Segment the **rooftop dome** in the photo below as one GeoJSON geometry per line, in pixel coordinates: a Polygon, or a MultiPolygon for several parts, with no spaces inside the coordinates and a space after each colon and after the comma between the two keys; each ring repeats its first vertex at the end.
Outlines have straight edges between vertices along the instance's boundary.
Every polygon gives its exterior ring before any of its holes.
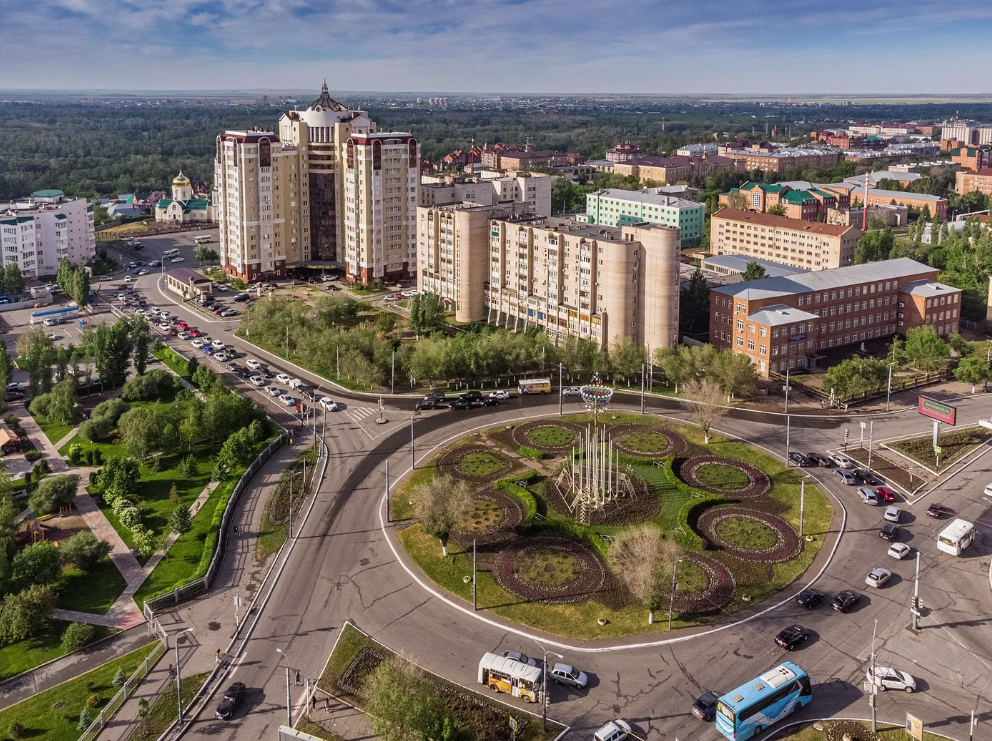
{"type": "Polygon", "coordinates": [[[190,185],[189,179],[180,172],[178,176],[174,178],[172,182],[173,186],[181,187],[190,185]]]}

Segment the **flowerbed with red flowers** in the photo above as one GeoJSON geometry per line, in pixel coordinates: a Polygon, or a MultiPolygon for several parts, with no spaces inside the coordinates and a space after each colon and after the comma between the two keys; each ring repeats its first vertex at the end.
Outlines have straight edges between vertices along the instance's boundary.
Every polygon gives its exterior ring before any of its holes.
{"type": "Polygon", "coordinates": [[[736,498],[751,498],[763,496],[771,489],[772,483],[769,477],[757,467],[735,459],[717,456],[697,456],[683,461],[677,473],[678,477],[691,486],[702,491],[729,496],[736,498]],[[734,468],[746,474],[750,482],[747,487],[737,488],[729,488],[709,486],[701,481],[696,474],[698,469],[708,465],[716,465],[734,468]]]}
{"type": "Polygon", "coordinates": [[[606,570],[593,550],[589,547],[576,541],[556,536],[542,536],[519,541],[506,548],[497,556],[493,569],[493,575],[503,588],[527,600],[558,604],[579,602],[591,597],[602,588],[606,575],[606,570]],[[580,568],[577,577],[562,586],[548,587],[532,583],[521,578],[515,568],[515,561],[533,555],[535,551],[559,551],[578,561],[580,568]]]}
{"type": "Polygon", "coordinates": [[[771,514],[746,507],[733,505],[724,505],[710,508],[699,517],[696,526],[703,536],[722,551],[743,561],[752,561],[770,563],[786,561],[796,557],[802,551],[802,542],[795,530],[781,518],[771,514]],[[755,520],[776,531],[777,543],[769,549],[756,550],[744,548],[725,542],[719,535],[717,526],[721,520],[729,517],[743,517],[755,520]]]}

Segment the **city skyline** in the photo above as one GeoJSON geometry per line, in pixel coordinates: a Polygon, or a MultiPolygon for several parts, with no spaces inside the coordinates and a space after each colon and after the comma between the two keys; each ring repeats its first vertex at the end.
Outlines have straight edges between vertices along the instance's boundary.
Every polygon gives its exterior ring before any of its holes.
{"type": "Polygon", "coordinates": [[[325,0],[217,0],[156,0],[107,6],[94,0],[58,0],[45,4],[0,6],[0,24],[8,30],[0,74],[9,89],[88,90],[212,90],[301,89],[326,76],[333,90],[523,93],[737,94],[758,95],[790,91],[797,95],[943,92],[947,94],[979,94],[992,91],[992,74],[983,45],[992,30],[992,6],[969,0],[948,9],[933,3],[897,3],[892,0],[836,3],[826,9],[794,1],[775,4],[773,14],[765,3],[741,0],[728,5],[709,0],[689,6],[643,1],[600,0],[584,4],[580,13],[562,0],[471,0],[466,2],[366,0],[345,5],[325,0]],[[948,79],[946,67],[931,63],[954,48],[955,68],[970,72],[948,79]]]}

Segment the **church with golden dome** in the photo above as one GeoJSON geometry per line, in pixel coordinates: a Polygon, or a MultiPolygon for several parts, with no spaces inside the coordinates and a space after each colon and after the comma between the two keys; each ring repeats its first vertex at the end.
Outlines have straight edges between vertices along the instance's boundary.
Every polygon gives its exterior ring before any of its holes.
{"type": "Polygon", "coordinates": [[[181,172],[172,180],[172,198],[161,198],[155,205],[155,222],[183,224],[213,222],[213,208],[209,197],[204,194],[194,195],[194,190],[189,179],[181,172]]]}

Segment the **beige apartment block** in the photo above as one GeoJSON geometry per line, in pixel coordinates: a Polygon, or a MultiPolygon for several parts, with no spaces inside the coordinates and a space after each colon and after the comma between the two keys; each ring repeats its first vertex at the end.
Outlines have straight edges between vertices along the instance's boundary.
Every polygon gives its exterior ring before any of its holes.
{"type": "Polygon", "coordinates": [[[821,223],[755,212],[725,208],[713,215],[711,222],[711,251],[715,254],[735,254],[748,255],[807,270],[822,270],[852,265],[856,246],[862,232],[857,227],[821,223]]]}
{"type": "Polygon", "coordinates": [[[217,137],[213,200],[220,229],[219,249],[221,265],[227,273],[252,283],[268,276],[283,277],[288,263],[310,260],[307,145],[286,145],[271,131],[254,129],[242,131],[229,131],[217,137]]]}
{"type": "Polygon", "coordinates": [[[426,176],[421,179],[419,206],[438,206],[463,202],[481,205],[504,206],[519,214],[525,213],[541,216],[551,216],[551,192],[552,178],[545,174],[513,171],[484,170],[477,174],[457,177],[445,176],[426,176]]]}

